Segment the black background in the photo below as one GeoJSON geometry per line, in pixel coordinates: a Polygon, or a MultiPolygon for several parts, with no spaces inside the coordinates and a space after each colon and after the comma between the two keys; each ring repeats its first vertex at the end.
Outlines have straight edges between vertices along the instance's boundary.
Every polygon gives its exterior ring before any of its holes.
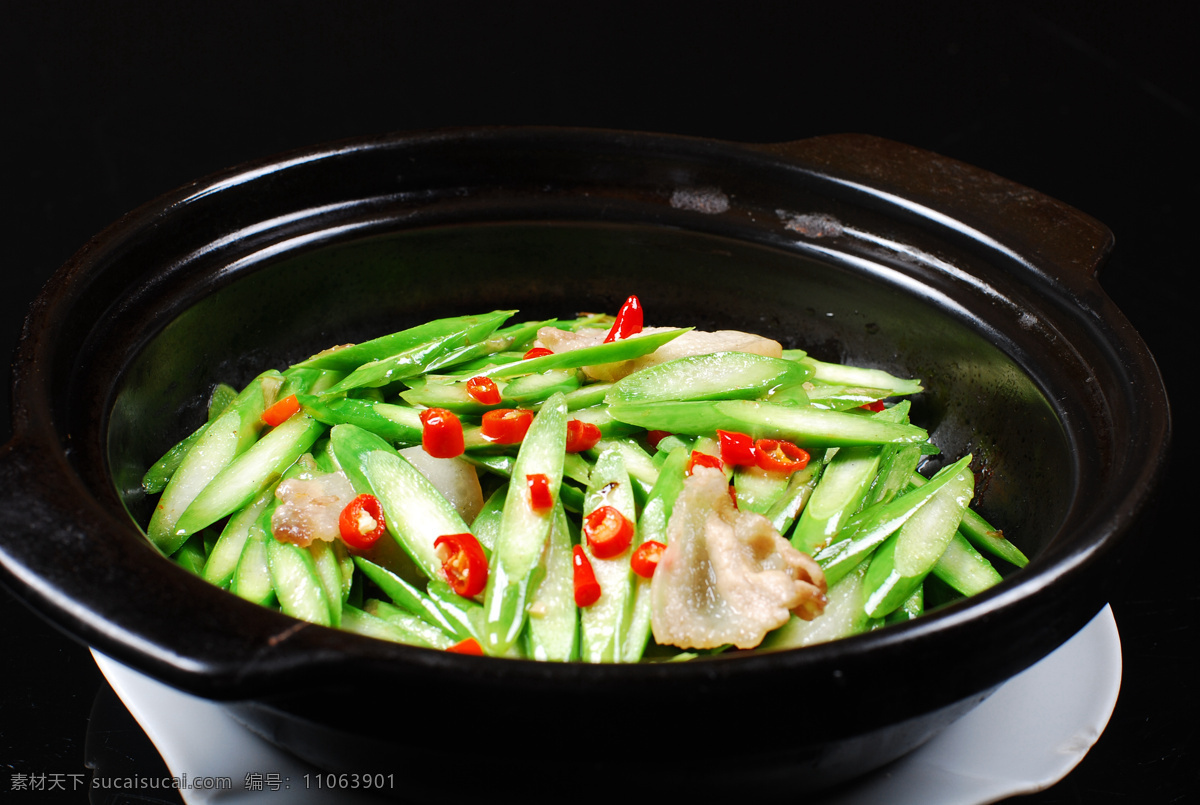
{"type": "MultiPolygon", "coordinates": [[[[952,3],[412,3],[408,2],[6,3],[0,27],[2,81],[0,351],[11,354],[25,310],[49,275],[94,234],[125,212],[178,185],[231,165],[295,147],[346,137],[444,126],[545,124],[647,130],[762,143],[853,131],[889,137],[972,163],[1066,201],[1106,223],[1116,234],[1116,252],[1100,274],[1103,284],[1148,342],[1172,391],[1176,432],[1172,469],[1142,528],[1132,536],[1112,602],[1126,657],[1121,697],[1107,730],[1079,767],[1056,787],[1022,800],[1031,803],[1183,802],[1200,790],[1197,766],[1194,677],[1196,530],[1181,501],[1195,496],[1190,461],[1196,441],[1185,378],[1194,367],[1199,109],[1195,18],[1172,3],[952,3]]],[[[53,630],[6,593],[0,593],[0,773],[88,774],[85,761],[110,743],[113,755],[151,767],[157,758],[112,698],[86,650],[53,630]],[[105,718],[84,752],[93,705],[105,718]]],[[[13,792],[4,801],[50,802],[52,794],[13,792]]],[[[0,409],[0,432],[8,433],[8,397],[0,409]]],[[[87,801],[81,791],[63,801],[87,801]]]]}

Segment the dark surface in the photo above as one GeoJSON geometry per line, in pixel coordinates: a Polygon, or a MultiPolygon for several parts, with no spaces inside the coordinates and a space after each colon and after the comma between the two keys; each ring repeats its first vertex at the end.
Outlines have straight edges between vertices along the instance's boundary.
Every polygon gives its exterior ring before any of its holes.
{"type": "MultiPolygon", "coordinates": [[[[1137,14],[1089,5],[1086,14],[1028,12],[1017,4],[984,12],[957,5],[925,4],[921,13],[853,4],[836,11],[769,4],[742,5],[736,13],[610,7],[577,18],[550,3],[521,13],[455,4],[419,11],[363,2],[339,19],[302,4],[259,7],[249,19],[240,7],[209,4],[190,13],[128,3],[85,13],[51,3],[10,12],[4,28],[4,71],[13,90],[4,150],[6,187],[3,349],[15,343],[22,313],[50,273],[105,224],[163,191],[222,167],[288,148],[346,136],[459,124],[562,124],[650,130],[761,142],[792,140],[829,132],[865,131],[947,154],[1037,188],[1100,219],[1116,233],[1117,249],[1100,277],[1155,353],[1176,399],[1176,467],[1196,438],[1179,407],[1193,285],[1189,226],[1195,217],[1197,106],[1194,57],[1185,50],[1191,21],[1152,5],[1137,14]]],[[[1192,636],[1196,547],[1182,524],[1183,479],[1169,477],[1154,513],[1153,546],[1130,546],[1123,585],[1111,597],[1125,652],[1125,680],[1114,718],[1093,751],[1067,780],[1028,802],[1176,802],[1197,791],[1193,690],[1184,684],[1183,648],[1192,636]]],[[[85,774],[87,720],[102,682],[86,651],[56,633],[6,595],[3,668],[8,691],[0,706],[0,762],[17,774],[85,774]]],[[[153,762],[143,746],[126,752],[137,762],[153,762]]],[[[51,794],[28,792],[29,801],[47,801],[51,794]]]]}

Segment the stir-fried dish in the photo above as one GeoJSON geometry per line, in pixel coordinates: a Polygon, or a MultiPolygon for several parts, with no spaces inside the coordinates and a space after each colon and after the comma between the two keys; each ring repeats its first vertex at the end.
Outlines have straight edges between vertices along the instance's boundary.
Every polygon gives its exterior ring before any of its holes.
{"type": "Polygon", "coordinates": [[[333,347],[280,371],[268,369],[239,391],[220,383],[211,396],[208,420],[164,455],[143,477],[144,490],[159,497],[145,532],[162,554],[247,600],[311,622],[416,646],[512,658],[597,662],[686,659],[731,650],[792,648],[840,638],[919,616],[926,608],[982,591],[1000,580],[999,567],[1025,565],[1023,553],[969,507],[974,492],[968,454],[927,477],[917,469],[939,451],[910,419],[908,396],[922,392],[921,382],[874,369],[824,362],[758,334],[644,326],[641,303],[631,296],[616,315],[582,314],[573,319],[508,324],[516,310],[440,319],[359,344],[333,347]]]}

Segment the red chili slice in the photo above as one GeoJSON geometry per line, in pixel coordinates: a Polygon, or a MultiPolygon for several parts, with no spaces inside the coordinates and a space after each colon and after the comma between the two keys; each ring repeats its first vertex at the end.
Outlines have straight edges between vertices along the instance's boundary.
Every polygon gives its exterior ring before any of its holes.
{"type": "Polygon", "coordinates": [[[464,450],[464,437],[461,423],[455,414],[443,408],[429,408],[421,411],[419,416],[422,423],[422,446],[429,455],[435,458],[451,458],[462,454],[464,450]]]}
{"type": "Polygon", "coordinates": [[[622,553],[631,543],[634,531],[633,524],[617,509],[607,504],[597,508],[585,517],[582,529],[594,556],[603,559],[612,558],[622,553]]]}
{"type": "Polygon", "coordinates": [[[296,395],[289,396],[279,400],[265,410],[261,416],[262,421],[269,426],[274,427],[282,423],[301,410],[301,406],[296,395]]]}
{"type": "Polygon", "coordinates": [[[787,440],[760,439],[755,444],[757,455],[757,464],[762,469],[768,471],[792,473],[804,469],[807,465],[810,459],[809,453],[787,440]]]}
{"type": "Polygon", "coordinates": [[[435,550],[442,563],[442,569],[450,586],[457,595],[467,598],[474,597],[483,591],[486,585],[488,570],[488,561],[481,544],[470,532],[438,536],[434,543],[435,550]]]}
{"type": "Polygon", "coordinates": [[[685,475],[691,476],[694,466],[702,466],[709,467],[720,470],[724,470],[724,465],[720,458],[709,454],[693,450],[686,466],[685,475]]]}
{"type": "Polygon", "coordinates": [[[864,404],[861,407],[862,408],[874,412],[879,412],[885,410],[885,405],[882,400],[879,400],[864,404]]]}
{"type": "Polygon", "coordinates": [[[720,447],[721,459],[727,464],[737,466],[753,466],[756,462],[754,442],[751,436],[738,432],[733,432],[722,430],[717,430],[720,447]]]}
{"type": "Polygon", "coordinates": [[[544,474],[536,473],[526,475],[526,481],[529,492],[531,509],[540,513],[550,510],[555,503],[551,492],[548,478],[544,474]]]}
{"type": "Polygon", "coordinates": [[[573,550],[573,578],[575,603],[580,607],[586,607],[595,603],[601,595],[601,589],[596,579],[590,562],[580,545],[574,545],[573,550]]]}
{"type": "Polygon", "coordinates": [[[635,549],[631,557],[631,569],[640,576],[647,579],[652,577],[666,547],[663,543],[651,540],[643,543],[635,549]]]}
{"type": "Polygon", "coordinates": [[[339,530],[343,541],[348,547],[360,550],[366,550],[373,546],[384,533],[386,529],[386,523],[382,506],[376,497],[370,494],[359,494],[342,511],[339,517],[339,530]]]}
{"type": "Polygon", "coordinates": [[[532,411],[521,409],[494,409],[483,414],[481,425],[481,434],[490,441],[500,444],[515,444],[521,442],[533,421],[534,416],[532,411]]]}
{"type": "Polygon", "coordinates": [[[552,350],[544,347],[534,347],[529,350],[523,355],[523,359],[530,359],[554,354],[552,350]]]}
{"type": "Polygon", "coordinates": [[[475,656],[483,656],[484,653],[480,644],[475,638],[467,638],[446,648],[446,652],[475,656]]]}
{"type": "Polygon", "coordinates": [[[570,419],[567,424],[567,431],[565,451],[569,453],[578,453],[592,448],[599,442],[601,435],[599,427],[594,424],[575,419],[570,419]]]}
{"type": "Polygon", "coordinates": [[[466,390],[471,397],[481,404],[486,405],[498,405],[501,401],[501,394],[496,384],[491,378],[484,376],[477,376],[467,381],[466,390]]]}
{"type": "Polygon", "coordinates": [[[614,323],[603,343],[608,343],[625,338],[641,332],[643,328],[643,312],[640,301],[637,296],[630,295],[620,309],[615,318],[614,323]]]}

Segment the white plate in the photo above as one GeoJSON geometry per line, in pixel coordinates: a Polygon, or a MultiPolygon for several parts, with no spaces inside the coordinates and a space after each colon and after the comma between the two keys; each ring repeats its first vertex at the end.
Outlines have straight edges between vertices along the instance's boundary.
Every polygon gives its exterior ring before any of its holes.
{"type": "MultiPolygon", "coordinates": [[[[1009,796],[1041,790],[1062,779],[1096,742],[1109,720],[1119,692],[1122,664],[1119,634],[1110,608],[1106,606],[1086,627],[1045,659],[1008,681],[980,705],[919,749],[889,766],[809,802],[813,805],[908,805],[984,805],[1009,796]]],[[[112,687],[158,749],[173,776],[190,781],[213,777],[230,778],[231,790],[181,789],[185,803],[326,803],[334,793],[339,803],[364,805],[385,801],[367,792],[317,786],[318,770],[263,740],[240,724],[219,704],[179,692],[93,651],[94,659],[112,687]]]]}

